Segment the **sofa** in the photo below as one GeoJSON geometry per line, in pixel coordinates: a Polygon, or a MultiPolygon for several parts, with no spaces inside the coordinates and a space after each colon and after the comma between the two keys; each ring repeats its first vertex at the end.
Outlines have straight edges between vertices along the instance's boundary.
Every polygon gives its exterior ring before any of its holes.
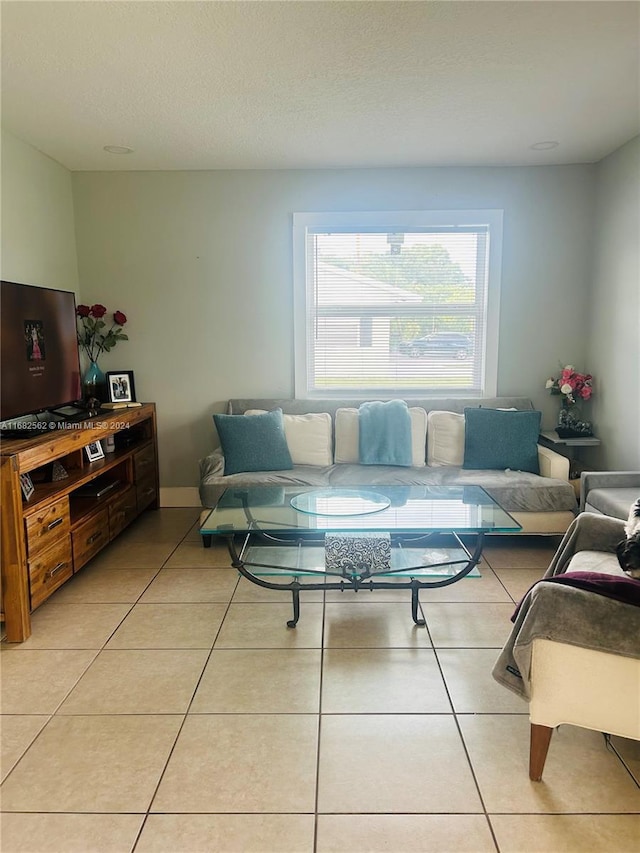
{"type": "Polygon", "coordinates": [[[284,430],[294,466],[286,470],[238,471],[225,474],[225,459],[219,447],[200,461],[200,497],[203,507],[214,507],[227,486],[273,485],[344,486],[380,485],[481,486],[522,526],[522,534],[563,534],[577,513],[577,501],[569,479],[569,459],[537,444],[538,473],[509,469],[469,470],[463,467],[465,450],[465,408],[481,408],[497,410],[534,411],[531,400],[524,397],[481,398],[447,398],[411,399],[408,403],[411,419],[411,465],[406,467],[390,465],[361,465],[358,456],[358,408],[366,399],[229,399],[227,407],[228,415],[249,416],[280,408],[284,415],[284,430]]]}
{"type": "Polygon", "coordinates": [[[607,472],[583,472],[581,476],[581,483],[580,510],[593,513],[597,513],[625,520],[628,518],[630,507],[640,496],[640,471],[609,471],[607,472]]]}

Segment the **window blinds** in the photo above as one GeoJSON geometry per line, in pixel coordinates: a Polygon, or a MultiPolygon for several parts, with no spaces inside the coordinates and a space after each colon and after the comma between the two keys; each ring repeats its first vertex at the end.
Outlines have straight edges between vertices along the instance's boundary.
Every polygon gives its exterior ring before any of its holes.
{"type": "Polygon", "coordinates": [[[397,224],[341,227],[310,227],[305,229],[305,341],[306,387],[311,394],[350,392],[390,396],[399,393],[478,393],[482,392],[486,344],[490,229],[488,225],[398,228],[397,224]]]}

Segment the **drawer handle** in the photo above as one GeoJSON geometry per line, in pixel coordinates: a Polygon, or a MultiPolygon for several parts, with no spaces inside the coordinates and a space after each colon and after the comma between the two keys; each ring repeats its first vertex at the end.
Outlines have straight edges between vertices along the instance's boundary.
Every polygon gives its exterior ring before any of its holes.
{"type": "Polygon", "coordinates": [[[47,529],[49,531],[53,529],[59,525],[62,524],[64,519],[60,517],[48,524],[47,529]]]}
{"type": "Polygon", "coordinates": [[[45,580],[51,579],[56,574],[68,565],[66,562],[59,562],[55,567],[48,571],[45,575],[45,580]]]}
{"type": "Polygon", "coordinates": [[[90,545],[91,544],[102,536],[102,532],[98,531],[89,537],[86,541],[86,545],[90,545]]]}
{"type": "Polygon", "coordinates": [[[143,496],[151,495],[155,494],[155,488],[151,487],[147,487],[143,492],[143,496]]]}

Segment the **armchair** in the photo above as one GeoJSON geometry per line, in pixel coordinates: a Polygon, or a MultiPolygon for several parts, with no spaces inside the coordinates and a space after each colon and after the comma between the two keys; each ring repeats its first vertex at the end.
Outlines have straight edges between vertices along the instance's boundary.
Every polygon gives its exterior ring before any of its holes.
{"type": "Polygon", "coordinates": [[[540,782],[554,728],[563,723],[640,740],[640,582],[627,577],[618,565],[614,547],[624,537],[623,520],[584,512],[570,525],[543,579],[528,592],[518,610],[513,629],[493,670],[494,678],[529,702],[530,728],[529,777],[540,782]],[[576,578],[551,581],[567,572],[581,572],[587,583],[575,586],[576,578]],[[605,581],[602,594],[587,589],[590,573],[596,585],[605,581]],[[607,585],[607,575],[614,581],[607,585]]]}
{"type": "Polygon", "coordinates": [[[599,513],[626,520],[631,506],[640,495],[640,471],[615,471],[613,472],[584,472],[581,477],[580,511],[599,513]]]}

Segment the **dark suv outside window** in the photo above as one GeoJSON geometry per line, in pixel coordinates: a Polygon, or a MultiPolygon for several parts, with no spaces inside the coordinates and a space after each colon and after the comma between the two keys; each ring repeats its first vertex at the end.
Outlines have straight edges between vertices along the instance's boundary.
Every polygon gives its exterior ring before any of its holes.
{"type": "Polygon", "coordinates": [[[444,355],[460,359],[465,359],[471,356],[473,347],[470,337],[461,333],[438,332],[415,339],[406,343],[404,348],[408,355],[415,357],[420,357],[426,355],[444,355]]]}

